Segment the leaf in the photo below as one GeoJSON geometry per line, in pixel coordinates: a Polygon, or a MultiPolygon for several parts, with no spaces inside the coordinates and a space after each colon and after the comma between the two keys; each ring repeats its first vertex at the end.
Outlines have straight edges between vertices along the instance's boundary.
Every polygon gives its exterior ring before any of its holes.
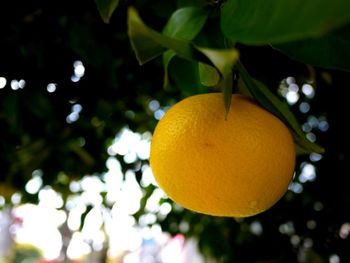
{"type": "Polygon", "coordinates": [[[117,7],[119,3],[119,0],[95,0],[98,9],[101,17],[103,21],[107,24],[108,24],[112,15],[114,11],[117,7]]]}
{"type": "Polygon", "coordinates": [[[228,0],[222,9],[221,22],[221,26],[222,30],[227,37],[236,41],[248,44],[259,44],[278,43],[304,39],[311,37],[318,37],[327,33],[334,29],[343,25],[350,21],[350,0],[295,0],[291,1],[269,0],[270,1],[256,0],[247,1],[245,0],[228,0]]]}
{"type": "MultiPolygon", "coordinates": [[[[177,87],[181,87],[182,95],[185,96],[189,96],[194,94],[208,92],[208,88],[203,85],[200,81],[199,70],[199,64],[203,64],[193,61],[185,60],[175,56],[169,66],[169,77],[171,80],[170,84],[174,84],[177,87]]],[[[173,85],[169,85],[168,87],[173,85]]]]}
{"type": "Polygon", "coordinates": [[[300,61],[304,63],[326,68],[350,71],[350,24],[348,26],[319,38],[309,39],[300,41],[290,42],[273,46],[273,47],[289,56],[293,59],[300,61]]]}
{"type": "Polygon", "coordinates": [[[197,34],[201,31],[208,17],[208,11],[202,8],[194,7],[186,7],[177,10],[172,14],[168,21],[163,30],[163,34],[172,37],[176,37],[188,40],[193,40],[197,34]]]}
{"type": "Polygon", "coordinates": [[[265,85],[251,78],[241,63],[238,62],[236,65],[239,72],[245,84],[245,86],[249,91],[249,92],[263,107],[267,109],[283,121],[291,130],[296,143],[300,146],[301,149],[308,153],[314,152],[319,153],[323,153],[324,149],[318,145],[308,140],[306,137],[293,113],[289,110],[288,106],[278,99],[278,97],[271,92],[265,85]]]}
{"type": "Polygon", "coordinates": [[[136,55],[136,57],[141,65],[155,58],[160,55],[164,52],[170,49],[176,52],[179,56],[190,59],[193,59],[195,55],[195,50],[190,42],[183,40],[172,38],[161,34],[150,28],[145,25],[134,8],[130,7],[128,10],[128,35],[130,39],[132,47],[136,55]]]}
{"type": "Polygon", "coordinates": [[[226,111],[226,119],[228,114],[231,104],[233,84],[233,80],[232,69],[238,58],[238,54],[235,52],[233,52],[229,49],[222,50],[218,50],[203,48],[199,49],[212,61],[214,65],[218,68],[222,75],[222,81],[218,83],[220,88],[223,92],[225,109],[226,111]]]}
{"type": "Polygon", "coordinates": [[[233,48],[220,50],[198,47],[189,41],[181,39],[169,37],[153,30],[145,25],[140,18],[134,8],[129,8],[128,13],[128,32],[132,47],[140,64],[143,64],[168,50],[172,50],[177,56],[190,61],[200,62],[212,67],[215,69],[220,80],[222,80],[232,67],[238,58],[238,51],[233,48]]]}
{"type": "MultiPolygon", "coordinates": [[[[193,40],[202,29],[206,21],[209,13],[202,8],[194,7],[186,7],[177,10],[172,14],[168,21],[163,30],[163,34],[170,37],[174,37],[183,39],[188,40],[193,40]]],[[[163,53],[163,62],[165,74],[164,77],[164,85],[165,87],[169,85],[168,72],[168,67],[171,61],[176,54],[174,51],[170,50],[163,53]]]]}

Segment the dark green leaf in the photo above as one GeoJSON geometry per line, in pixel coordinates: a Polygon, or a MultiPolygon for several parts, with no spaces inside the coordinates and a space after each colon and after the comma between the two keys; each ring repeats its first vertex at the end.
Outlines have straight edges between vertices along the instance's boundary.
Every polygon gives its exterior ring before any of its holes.
{"type": "Polygon", "coordinates": [[[278,45],[274,45],[273,47],[286,54],[292,58],[305,63],[326,68],[345,70],[350,71],[350,25],[345,28],[341,29],[319,38],[309,39],[300,41],[290,42],[278,45]]]}
{"type": "MultiPolygon", "coordinates": [[[[200,32],[206,21],[209,13],[202,8],[188,7],[179,9],[172,14],[163,30],[163,34],[172,37],[179,38],[187,40],[193,40],[199,32],[200,32]]],[[[169,82],[168,77],[168,66],[172,59],[176,54],[174,51],[170,50],[164,53],[163,57],[163,61],[165,73],[164,80],[164,86],[167,86],[169,82]]]]}
{"type": "MultiPolygon", "coordinates": [[[[157,32],[147,27],[142,21],[138,15],[136,10],[130,7],[128,15],[128,29],[129,37],[139,63],[142,64],[156,57],[167,50],[171,50],[176,53],[176,55],[187,60],[204,63],[212,67],[216,70],[220,80],[224,79],[225,75],[229,74],[234,64],[238,58],[238,53],[234,48],[221,50],[217,50],[206,48],[197,47],[191,42],[184,40],[167,36],[157,32]]],[[[173,54],[169,53],[169,57],[173,54]]]]}
{"type": "Polygon", "coordinates": [[[174,82],[175,86],[181,88],[182,94],[184,96],[192,96],[190,95],[206,92],[208,91],[208,88],[201,83],[200,84],[199,69],[198,62],[185,60],[175,56],[169,66],[169,78],[174,82]]]}
{"type": "Polygon", "coordinates": [[[287,125],[288,125],[292,132],[296,143],[307,153],[315,152],[320,153],[324,152],[324,149],[318,145],[310,141],[306,138],[304,133],[301,129],[299,124],[296,118],[293,113],[289,110],[288,106],[281,101],[263,84],[251,78],[250,76],[241,63],[237,63],[237,68],[243,80],[246,85],[245,86],[256,100],[265,108],[271,112],[283,121],[287,125]]]}
{"type": "Polygon", "coordinates": [[[101,17],[104,22],[108,24],[112,15],[114,11],[118,5],[119,4],[119,0],[95,0],[101,17]]]}
{"type": "Polygon", "coordinates": [[[221,27],[225,35],[230,39],[236,40],[239,42],[250,44],[259,44],[278,43],[285,42],[313,37],[317,37],[329,32],[329,31],[345,24],[350,21],[350,0],[300,0],[288,1],[272,0],[268,1],[256,0],[249,1],[241,0],[228,0],[222,9],[221,23],[221,27]]]}

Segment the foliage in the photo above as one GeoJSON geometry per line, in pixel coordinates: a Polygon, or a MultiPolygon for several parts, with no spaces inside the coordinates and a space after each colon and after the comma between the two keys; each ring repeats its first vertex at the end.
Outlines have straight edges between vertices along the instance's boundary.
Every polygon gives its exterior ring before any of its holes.
{"type": "MultiPolygon", "coordinates": [[[[0,194],[9,201],[14,190],[23,193],[23,201],[37,202],[37,196],[23,190],[34,171],[42,171],[43,185],[50,185],[65,197],[70,196],[69,183],[87,174],[101,174],[106,170],[105,163],[109,156],[107,150],[117,133],[126,126],[135,131],[152,131],[156,122],[148,106],[150,101],[157,100],[164,107],[188,95],[222,89],[226,95],[232,90],[252,95],[263,105],[283,119],[295,131],[295,138],[304,153],[323,152],[318,146],[305,140],[298,123],[308,123],[306,115],[299,112],[297,105],[289,107],[275,95],[281,80],[293,75],[299,87],[310,82],[316,89],[317,95],[314,100],[304,98],[312,107],[309,114],[318,117],[323,116],[328,119],[330,130],[325,134],[315,126],[312,131],[326,151],[321,160],[316,163],[317,180],[303,183],[303,193],[290,192],[271,210],[259,216],[242,220],[209,217],[175,208],[166,218],[158,220],[164,230],[174,234],[182,231],[187,235],[199,237],[199,244],[203,252],[216,256],[222,262],[303,262],[302,257],[321,258],[326,262],[331,254],[337,254],[345,262],[349,260],[350,255],[345,248],[349,245],[349,240],[338,235],[342,225],[349,221],[349,180],[345,175],[349,174],[348,162],[349,151],[344,142],[348,140],[347,130],[345,126],[346,100],[344,83],[348,83],[349,59],[349,2],[345,0],[301,1],[242,1],[238,0],[216,1],[195,0],[161,1],[104,1],[58,1],[47,3],[35,1],[5,1],[0,4],[0,39],[0,77],[5,77],[8,82],[0,91],[0,132],[2,139],[0,143],[0,194]],[[78,79],[74,72],[73,61],[83,61],[87,73],[78,79]],[[156,59],[139,68],[129,41],[140,58],[156,59]],[[83,106],[76,120],[68,118],[78,106],[83,106]],[[264,228],[261,234],[250,230],[258,223],[264,228]],[[190,226],[185,232],[180,226],[184,221],[190,226]],[[48,84],[54,85],[56,92],[48,92],[48,84]],[[315,228],[310,227],[309,221],[317,221],[315,228]],[[293,226],[290,232],[286,231],[288,224],[293,226]]],[[[143,174],[137,167],[147,162],[141,159],[131,164],[124,162],[121,156],[116,156],[122,164],[123,172],[133,168],[139,181],[143,174]]],[[[311,162],[308,155],[299,156],[295,182],[299,183],[303,165],[311,162]]],[[[143,204],[155,188],[144,189],[143,204]]],[[[142,208],[135,216],[137,220],[143,212],[142,208]]]]}

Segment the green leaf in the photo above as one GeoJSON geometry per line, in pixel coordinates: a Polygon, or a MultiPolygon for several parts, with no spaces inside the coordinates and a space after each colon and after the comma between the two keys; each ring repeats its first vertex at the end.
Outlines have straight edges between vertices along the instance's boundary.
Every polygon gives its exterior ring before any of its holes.
{"type": "Polygon", "coordinates": [[[265,85],[251,78],[250,76],[241,63],[237,63],[236,65],[241,77],[245,84],[245,86],[249,91],[249,92],[261,105],[279,118],[291,129],[294,139],[297,145],[306,153],[316,152],[317,153],[323,153],[324,149],[318,145],[312,142],[307,139],[304,133],[301,129],[299,124],[295,116],[290,110],[286,104],[279,100],[277,96],[270,91],[265,85]]]}
{"type": "Polygon", "coordinates": [[[238,54],[229,49],[221,50],[217,50],[205,48],[199,48],[212,62],[219,70],[222,75],[222,80],[218,84],[223,92],[225,109],[226,109],[226,119],[231,105],[232,92],[233,86],[233,75],[232,73],[233,67],[236,62],[238,58],[238,54]]]}
{"type": "MultiPolygon", "coordinates": [[[[145,25],[140,18],[134,8],[129,8],[128,13],[128,32],[132,47],[140,64],[143,64],[168,50],[172,50],[178,56],[184,59],[197,62],[200,62],[212,67],[216,70],[217,74],[221,80],[229,73],[238,58],[238,51],[233,48],[220,50],[198,47],[191,42],[183,39],[173,38],[162,34],[153,30],[145,25]]],[[[169,53],[167,54],[170,56],[173,54],[169,53]]]]}
{"type": "MultiPolygon", "coordinates": [[[[174,84],[174,86],[181,88],[182,95],[186,97],[195,94],[207,92],[210,90],[201,83],[200,84],[199,67],[198,62],[182,59],[178,57],[174,57],[172,61],[169,66],[169,76],[171,80],[170,84],[174,84]]],[[[173,85],[169,85],[168,87],[173,85]]]]}
{"type": "Polygon", "coordinates": [[[319,38],[309,39],[300,41],[290,42],[272,46],[275,48],[284,53],[293,59],[309,64],[326,68],[350,71],[350,24],[346,27],[319,38]]]}
{"type": "Polygon", "coordinates": [[[134,51],[138,60],[141,65],[155,58],[160,55],[164,52],[170,49],[177,53],[180,56],[192,60],[199,55],[194,48],[190,42],[184,40],[172,38],[164,35],[146,26],[143,22],[134,8],[130,7],[128,10],[128,34],[134,51]]]}
{"type": "Polygon", "coordinates": [[[208,11],[202,8],[194,7],[186,7],[177,10],[172,14],[168,21],[163,30],[163,34],[164,34],[170,37],[175,37],[184,39],[189,40],[193,40],[197,34],[201,31],[207,19],[208,15],[208,11]]]}
{"type": "Polygon", "coordinates": [[[107,24],[108,24],[112,15],[114,11],[117,7],[119,3],[119,0],[95,0],[101,17],[103,21],[107,24]]]}
{"type": "Polygon", "coordinates": [[[291,1],[271,0],[267,1],[259,0],[253,0],[249,1],[243,0],[228,0],[222,9],[221,22],[221,26],[222,30],[227,37],[236,41],[248,44],[259,44],[278,43],[304,39],[311,37],[318,37],[332,30],[345,24],[350,21],[350,0],[295,0],[291,1]]]}
{"type": "MultiPolygon", "coordinates": [[[[187,7],[176,10],[169,19],[163,30],[163,34],[170,37],[174,37],[183,39],[188,40],[193,40],[202,29],[206,21],[209,13],[202,8],[192,7],[187,7]]],[[[164,79],[164,85],[165,87],[169,85],[168,72],[168,68],[171,61],[176,55],[175,51],[170,50],[163,53],[163,63],[165,72],[164,79]]]]}

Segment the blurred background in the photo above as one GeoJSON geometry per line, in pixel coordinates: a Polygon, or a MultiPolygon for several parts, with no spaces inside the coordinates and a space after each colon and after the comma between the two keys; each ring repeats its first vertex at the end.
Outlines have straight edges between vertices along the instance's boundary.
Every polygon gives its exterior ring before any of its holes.
{"type": "MultiPolygon", "coordinates": [[[[272,262],[350,262],[350,202],[348,108],[349,73],[316,68],[293,61],[268,46],[238,46],[242,62],[253,76],[267,84],[295,113],[308,139],[322,145],[327,151],[322,155],[314,153],[298,157],[295,175],[287,193],[273,208],[257,216],[243,219],[212,217],[191,212],[173,203],[156,185],[148,161],[153,128],[169,107],[186,96],[212,90],[199,86],[181,86],[181,80],[175,79],[173,87],[163,88],[163,71],[160,58],[141,67],[137,63],[126,33],[126,7],[134,5],[148,24],[160,31],[176,7],[186,5],[186,1],[122,1],[108,25],[102,22],[94,1],[1,1],[0,7],[0,262],[118,262],[131,263],[272,262]]],[[[206,30],[214,32],[215,19],[206,30]]],[[[173,64],[180,68],[184,66],[180,60],[173,64]]]]}

